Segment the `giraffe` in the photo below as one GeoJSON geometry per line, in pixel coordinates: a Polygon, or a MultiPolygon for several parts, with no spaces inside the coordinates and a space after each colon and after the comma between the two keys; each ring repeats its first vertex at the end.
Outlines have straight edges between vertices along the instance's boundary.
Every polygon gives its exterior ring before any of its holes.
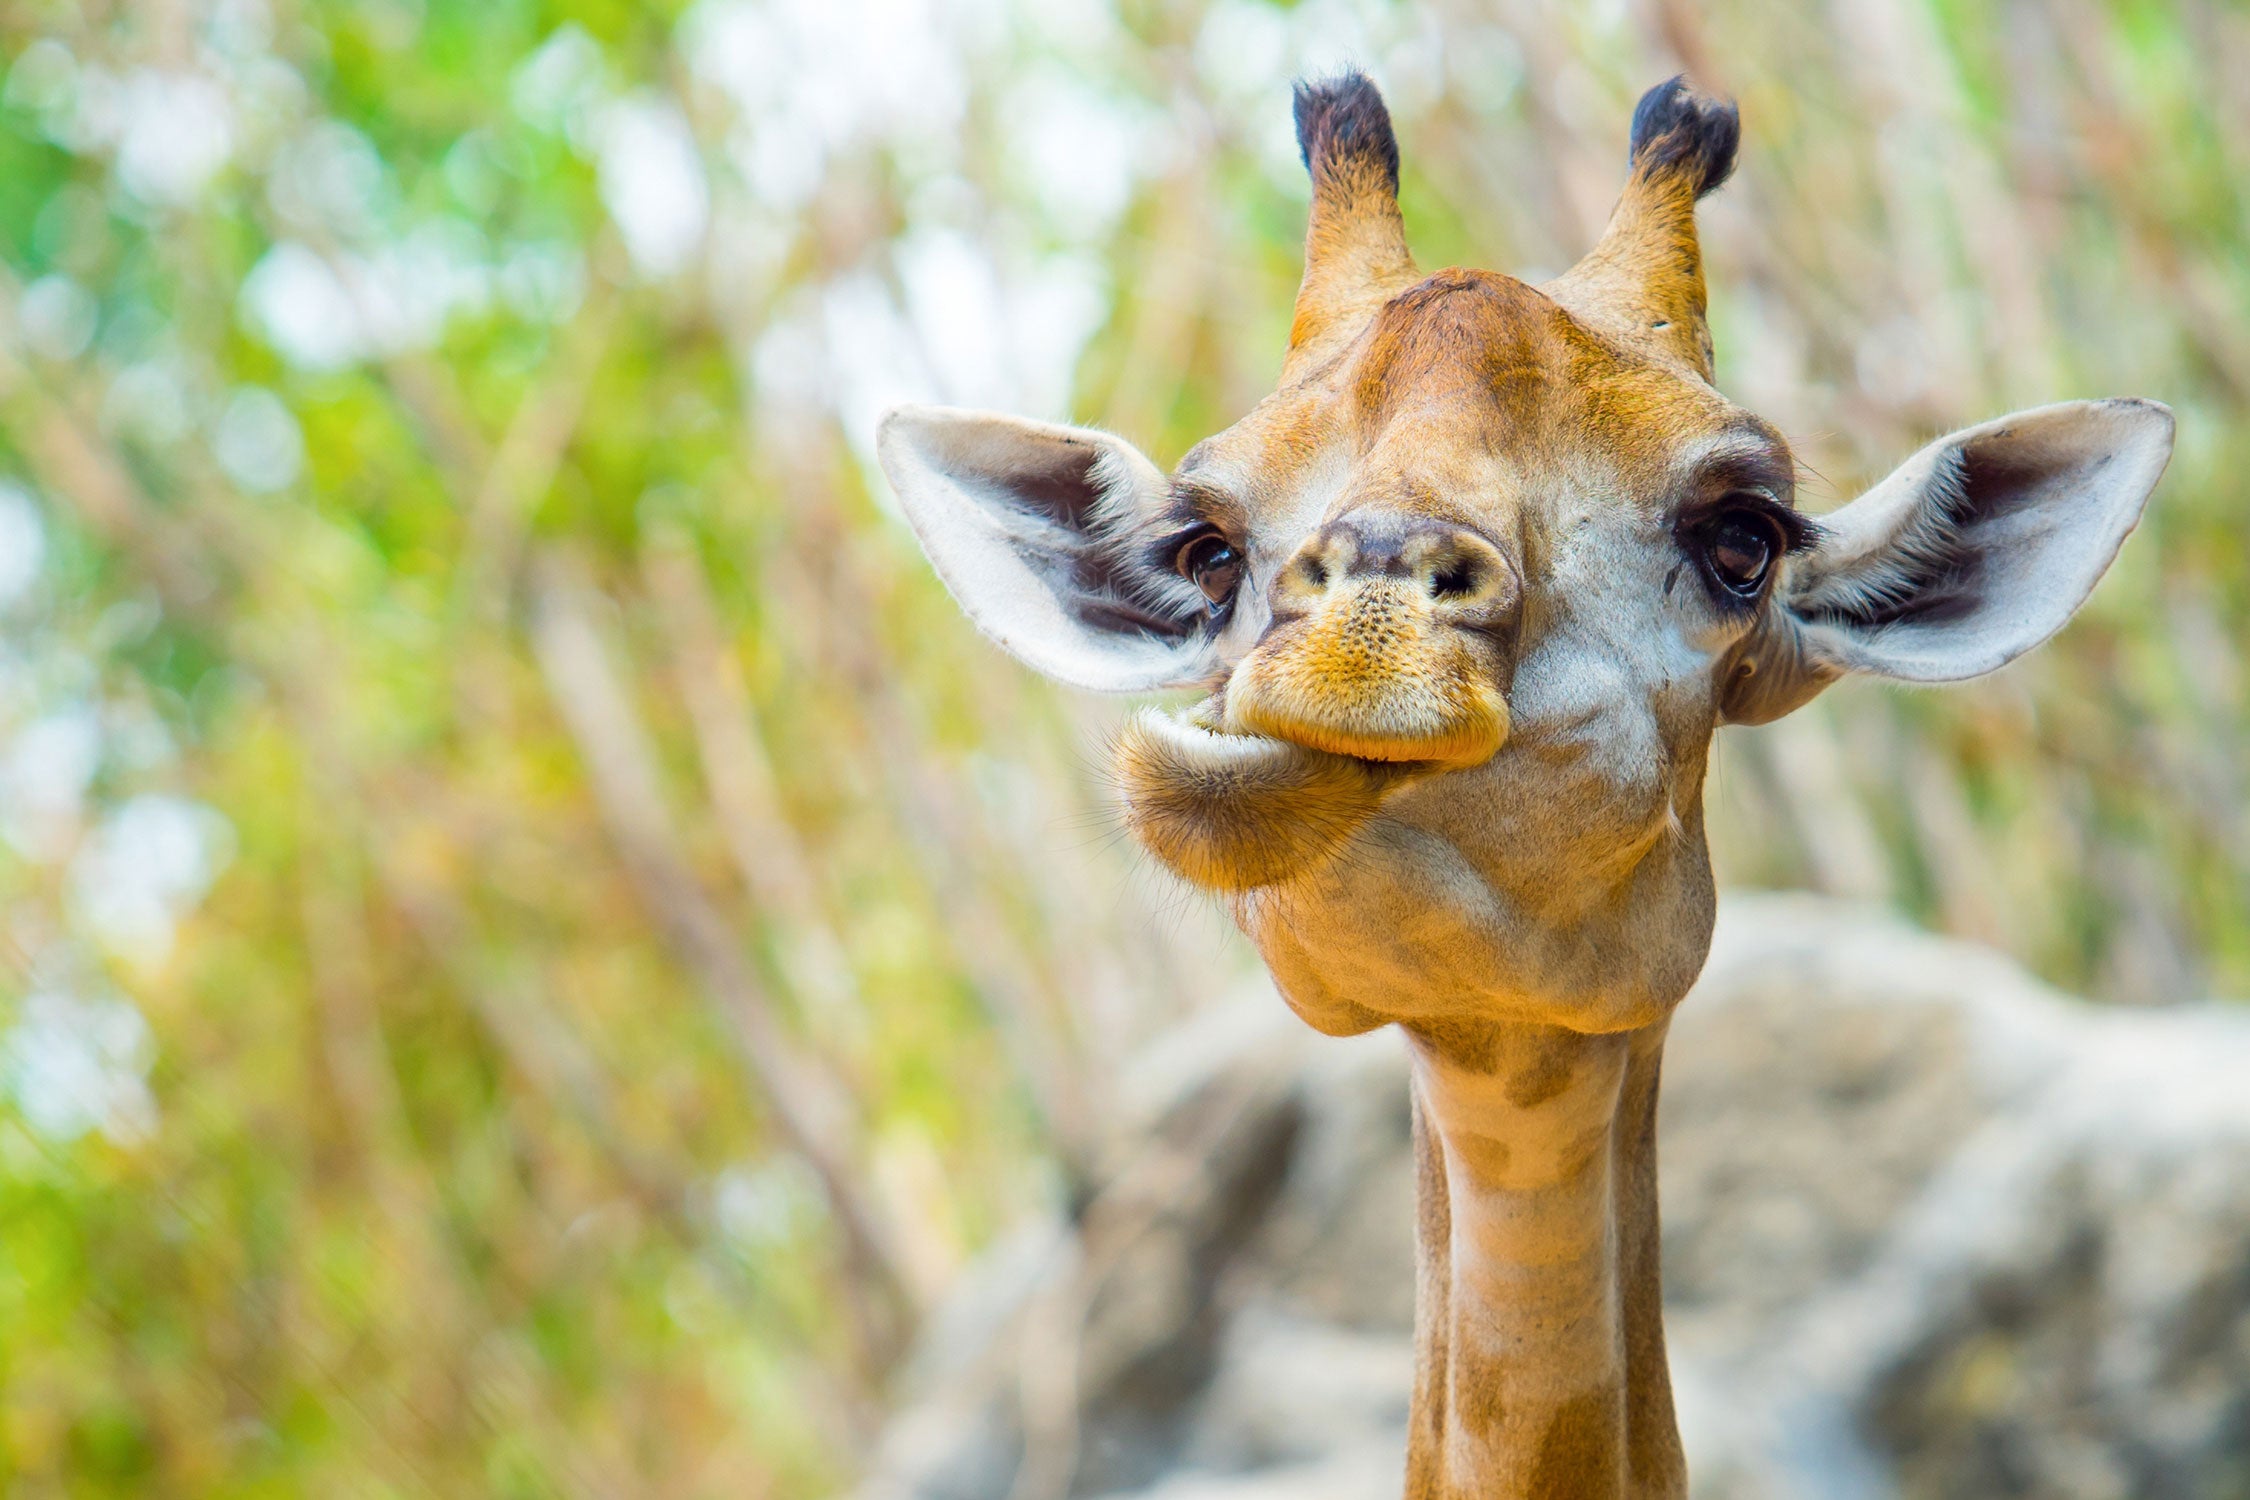
{"type": "Polygon", "coordinates": [[[2136,522],[2172,450],[2172,414],[2149,400],[2067,401],[1940,437],[1867,492],[1817,520],[1798,511],[1787,440],[1716,390],[1694,205],[1733,170],[1738,111],[1675,77],[1646,93],[1632,116],[1626,185],[1606,230],[1576,267],[1539,287],[1490,271],[1416,268],[1397,207],[1398,146],[1377,88],[1352,73],[1296,86],[1295,121],[1313,189],[1302,279],[1278,387],[1235,424],[1189,449],[1169,475],[1116,435],[992,414],[910,405],[884,418],[878,456],[933,566],[978,627],[1030,666],[1065,683],[1110,691],[1200,690],[1191,707],[1134,711],[1112,756],[1127,827],[1158,862],[1222,900],[1301,1019],[1334,1036],[1396,1024],[1410,1053],[1417,1181],[1416,1359],[1403,1490],[1410,1500],[1680,1495],[1687,1487],[1661,1327],[1654,1115],[1667,1022],[1707,956],[1715,903],[1701,794],[1716,727],[1772,721],[1849,672],[1928,683],[1989,673],[2052,635],[2084,601],[2136,522]]]}

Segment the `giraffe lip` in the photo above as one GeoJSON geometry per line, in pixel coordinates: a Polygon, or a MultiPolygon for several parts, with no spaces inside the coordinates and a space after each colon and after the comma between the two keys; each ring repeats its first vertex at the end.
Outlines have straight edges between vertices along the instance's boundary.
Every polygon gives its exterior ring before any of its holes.
{"type": "Polygon", "coordinates": [[[1335,693],[1254,672],[1237,675],[1226,696],[1224,732],[1283,741],[1316,752],[1381,766],[1464,770],[1489,760],[1506,741],[1511,721],[1505,700],[1481,680],[1469,679],[1464,690],[1435,693],[1419,685],[1410,693],[1364,697],[1335,693]]]}
{"type": "Polygon", "coordinates": [[[1205,732],[1215,743],[1213,747],[1237,747],[1242,754],[1294,755],[1303,754],[1353,762],[1372,775],[1395,780],[1414,772],[1446,768],[1447,763],[1442,756],[1420,756],[1408,753],[1412,747],[1404,742],[1367,742],[1359,749],[1345,736],[1324,736],[1315,728],[1302,733],[1278,732],[1251,725],[1228,711],[1225,688],[1167,718],[1173,723],[1205,732]]]}
{"type": "Polygon", "coordinates": [[[1295,741],[1220,728],[1209,700],[1179,715],[1144,708],[1125,721],[1114,742],[1112,760],[1127,828],[1141,846],[1181,877],[1206,889],[1234,892],[1276,884],[1325,865],[1377,812],[1385,794],[1425,767],[1328,753],[1295,741]]]}
{"type": "Polygon", "coordinates": [[[1426,764],[1464,770],[1496,755],[1509,734],[1510,712],[1500,685],[1505,657],[1489,634],[1405,606],[1378,590],[1369,590],[1300,617],[1277,621],[1230,675],[1218,706],[1225,730],[1269,736],[1322,752],[1370,762],[1426,764]]]}
{"type": "Polygon", "coordinates": [[[1460,769],[1482,763],[1498,750],[1504,731],[1487,720],[1435,725],[1416,733],[1369,732],[1347,724],[1329,723],[1317,718],[1274,711],[1261,705],[1245,711],[1233,732],[1283,741],[1320,753],[1338,756],[1372,766],[1460,769]]]}

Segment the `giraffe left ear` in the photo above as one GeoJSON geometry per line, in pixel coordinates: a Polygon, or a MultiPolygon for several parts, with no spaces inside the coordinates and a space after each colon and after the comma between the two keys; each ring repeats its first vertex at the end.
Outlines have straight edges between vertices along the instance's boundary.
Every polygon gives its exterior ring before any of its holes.
{"type": "Polygon", "coordinates": [[[902,406],[886,414],[878,434],[878,458],[930,560],[965,612],[987,635],[1030,666],[1065,684],[1100,691],[1131,692],[1186,685],[1203,679],[1214,653],[1207,599],[1162,558],[1159,537],[1179,524],[1168,512],[1165,475],[1132,445],[1108,433],[995,414],[927,406],[902,406]]]}
{"type": "Polygon", "coordinates": [[[1763,723],[1795,708],[1847,671],[1917,682],[1950,682],[1991,672],[2054,635],[2086,599],[2136,523],[2171,454],[2175,423],[2168,408],[2148,400],[2116,399],[2050,405],[1956,432],[1926,447],[1875,488],[1820,521],[1816,545],[1793,560],[1764,619],[1728,664],[1721,709],[1727,722],[1763,723]]]}

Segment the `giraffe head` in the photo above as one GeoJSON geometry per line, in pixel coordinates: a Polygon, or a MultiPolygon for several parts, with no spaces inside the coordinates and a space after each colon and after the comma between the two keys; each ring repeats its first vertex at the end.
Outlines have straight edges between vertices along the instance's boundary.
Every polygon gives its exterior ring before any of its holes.
{"type": "Polygon", "coordinates": [[[1715,388],[1694,207],[1734,166],[1737,112],[1673,79],[1645,96],[1632,120],[1628,181],[1606,233],[1576,268],[1541,287],[1488,271],[1416,269],[1397,208],[1397,147],[1378,91],[1354,75],[1297,90],[1297,129],[1314,188],[1304,274],[1278,389],[1234,425],[1194,446],[1169,475],[1117,436],[988,414],[909,406],[885,419],[879,456],[934,564],[975,622],[1032,667],[1082,688],[1205,690],[1185,711],[1141,710],[1114,748],[1128,824],[1146,849],[1188,881],[1228,896],[1300,1011],[1326,1030],[1438,1018],[1501,998],[1527,1015],[1589,1031],[1659,1020],[1701,967],[1713,906],[1700,796],[1714,729],[1777,718],[1850,671],[1929,683],[1988,673],[2055,633],[2088,594],[2136,521],[2171,451],[2169,411],[2134,399],[2053,405],[1965,429],[1930,444],[1868,493],[1816,521],[1796,510],[1789,444],[1715,388]],[[1490,950],[1453,995],[1431,945],[1490,950]]]}

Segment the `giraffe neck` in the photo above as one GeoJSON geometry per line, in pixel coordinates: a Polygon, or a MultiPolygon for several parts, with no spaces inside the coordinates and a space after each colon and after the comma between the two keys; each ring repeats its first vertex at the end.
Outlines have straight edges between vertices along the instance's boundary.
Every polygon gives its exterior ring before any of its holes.
{"type": "Polygon", "coordinates": [[[1407,1029],[1413,1058],[1418,1186],[1416,1369],[1407,1466],[1406,1500],[1496,1500],[1567,1495],[1582,1500],[1683,1496],[1687,1482],[1674,1419],[1661,1320],[1655,1163],[1655,1109],[1664,1026],[1595,1036],[1515,1022],[1407,1029]]]}

